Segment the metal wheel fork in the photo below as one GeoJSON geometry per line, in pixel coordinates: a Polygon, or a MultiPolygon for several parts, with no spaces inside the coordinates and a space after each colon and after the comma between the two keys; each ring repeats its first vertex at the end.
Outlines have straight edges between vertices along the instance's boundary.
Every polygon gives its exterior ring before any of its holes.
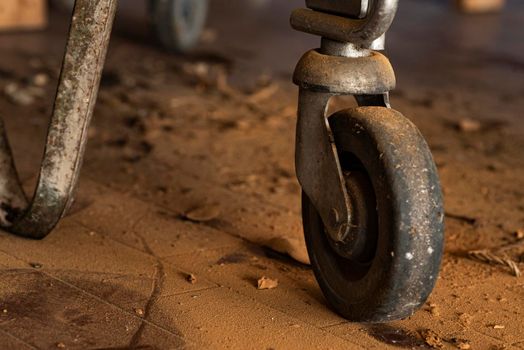
{"type": "Polygon", "coordinates": [[[321,49],[308,51],[298,63],[294,75],[294,82],[300,87],[296,145],[296,170],[299,181],[303,189],[316,208],[321,217],[328,235],[336,242],[345,242],[349,244],[357,240],[351,226],[351,205],[335,143],[326,114],[327,108],[330,98],[336,95],[354,95],[361,106],[378,106],[389,107],[389,91],[395,87],[395,77],[394,72],[387,58],[375,50],[384,49],[385,34],[392,22],[396,13],[398,0],[376,0],[369,2],[364,0],[358,5],[357,1],[339,0],[332,1],[318,0],[306,0],[306,5],[312,9],[299,9],[294,11],[291,17],[291,24],[295,29],[322,37],[321,49]]]}
{"type": "Polygon", "coordinates": [[[95,104],[118,0],[77,0],[74,10],[52,116],[49,126],[44,154],[37,184],[32,200],[28,201],[20,183],[6,135],[4,124],[0,119],[0,226],[5,230],[21,236],[37,239],[44,238],[55,226],[71,204],[84,153],[88,128],[95,104]]]}

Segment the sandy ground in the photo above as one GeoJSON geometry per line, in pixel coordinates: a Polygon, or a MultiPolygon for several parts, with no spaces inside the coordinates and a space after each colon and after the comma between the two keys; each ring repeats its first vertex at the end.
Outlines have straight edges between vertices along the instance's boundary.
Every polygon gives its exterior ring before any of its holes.
{"type": "MultiPolygon", "coordinates": [[[[480,262],[470,254],[480,249],[513,261],[524,271],[524,123],[521,119],[524,108],[524,5],[514,0],[502,15],[464,17],[452,12],[441,2],[405,0],[389,37],[389,54],[397,72],[398,87],[392,94],[392,104],[419,126],[434,153],[443,185],[446,205],[446,248],[440,278],[427,304],[410,319],[382,325],[349,324],[328,308],[307,264],[300,218],[300,188],[295,178],[293,160],[296,89],[289,81],[295,62],[302,53],[318,44],[315,38],[288,29],[288,12],[302,2],[214,1],[208,29],[200,48],[187,57],[163,54],[149,37],[141,3],[131,0],[122,6],[110,51],[95,114],[76,203],[57,229],[44,241],[30,241],[0,232],[0,348],[159,349],[187,348],[284,349],[381,349],[385,348],[524,349],[524,277],[516,277],[510,267],[480,262]],[[257,290],[257,281],[264,276],[279,283],[275,289],[257,290]]],[[[52,27],[44,33],[0,35],[1,114],[6,121],[22,178],[29,191],[36,176],[62,52],[66,23],[54,14],[52,27]],[[14,84],[30,98],[20,102],[7,88],[14,84]]],[[[333,102],[333,109],[354,105],[349,98],[340,98],[333,102]]]]}

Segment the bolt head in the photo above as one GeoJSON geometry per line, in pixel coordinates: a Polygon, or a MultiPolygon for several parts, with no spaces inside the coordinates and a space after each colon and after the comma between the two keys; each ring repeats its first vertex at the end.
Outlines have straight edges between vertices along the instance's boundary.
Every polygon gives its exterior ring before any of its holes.
{"type": "Polygon", "coordinates": [[[340,216],[336,208],[332,208],[330,212],[330,217],[329,215],[330,223],[332,226],[336,226],[339,224],[340,220],[340,216]]]}

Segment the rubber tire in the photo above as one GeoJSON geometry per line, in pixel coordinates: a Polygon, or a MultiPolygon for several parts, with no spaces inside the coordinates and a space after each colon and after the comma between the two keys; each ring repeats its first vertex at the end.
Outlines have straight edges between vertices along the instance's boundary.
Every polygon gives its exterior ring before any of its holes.
{"type": "Polygon", "coordinates": [[[154,30],[159,41],[168,51],[180,53],[186,52],[195,46],[198,42],[206,22],[208,9],[208,0],[150,0],[151,13],[154,30]],[[190,6],[191,18],[189,21],[183,15],[183,6],[190,6]]]}
{"type": "Polygon", "coordinates": [[[329,120],[340,156],[347,152],[360,161],[368,175],[375,194],[376,203],[377,232],[369,235],[377,234],[375,253],[366,265],[337,255],[324,229],[321,218],[305,193],[303,193],[302,212],[306,244],[316,278],[327,300],[337,312],[350,321],[361,322],[384,322],[406,318],[414,313],[426,301],[436,282],[442,257],[444,232],[442,195],[436,168],[428,146],[417,128],[399,112],[382,107],[360,107],[339,112],[331,116],[329,120]]]}

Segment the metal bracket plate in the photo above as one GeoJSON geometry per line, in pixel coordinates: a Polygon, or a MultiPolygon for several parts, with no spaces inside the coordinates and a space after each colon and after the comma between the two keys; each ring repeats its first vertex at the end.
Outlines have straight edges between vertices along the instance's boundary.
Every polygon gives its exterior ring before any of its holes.
{"type": "Polygon", "coordinates": [[[315,206],[323,220],[327,232],[334,241],[342,241],[349,231],[350,215],[350,203],[339,161],[332,133],[325,115],[329,100],[334,95],[330,93],[315,92],[301,88],[299,94],[299,107],[297,124],[296,147],[296,171],[298,179],[304,191],[315,206]]]}
{"type": "MultiPolygon", "coordinates": [[[[351,201],[342,171],[337,149],[326,114],[329,101],[335,94],[326,92],[317,92],[301,88],[299,92],[299,107],[297,124],[296,151],[295,159],[297,176],[302,188],[317,210],[323,221],[327,233],[334,241],[339,242],[345,241],[348,237],[352,237],[351,232],[351,201]]],[[[355,98],[360,106],[375,106],[390,107],[388,92],[375,95],[356,95],[355,98]]]]}

